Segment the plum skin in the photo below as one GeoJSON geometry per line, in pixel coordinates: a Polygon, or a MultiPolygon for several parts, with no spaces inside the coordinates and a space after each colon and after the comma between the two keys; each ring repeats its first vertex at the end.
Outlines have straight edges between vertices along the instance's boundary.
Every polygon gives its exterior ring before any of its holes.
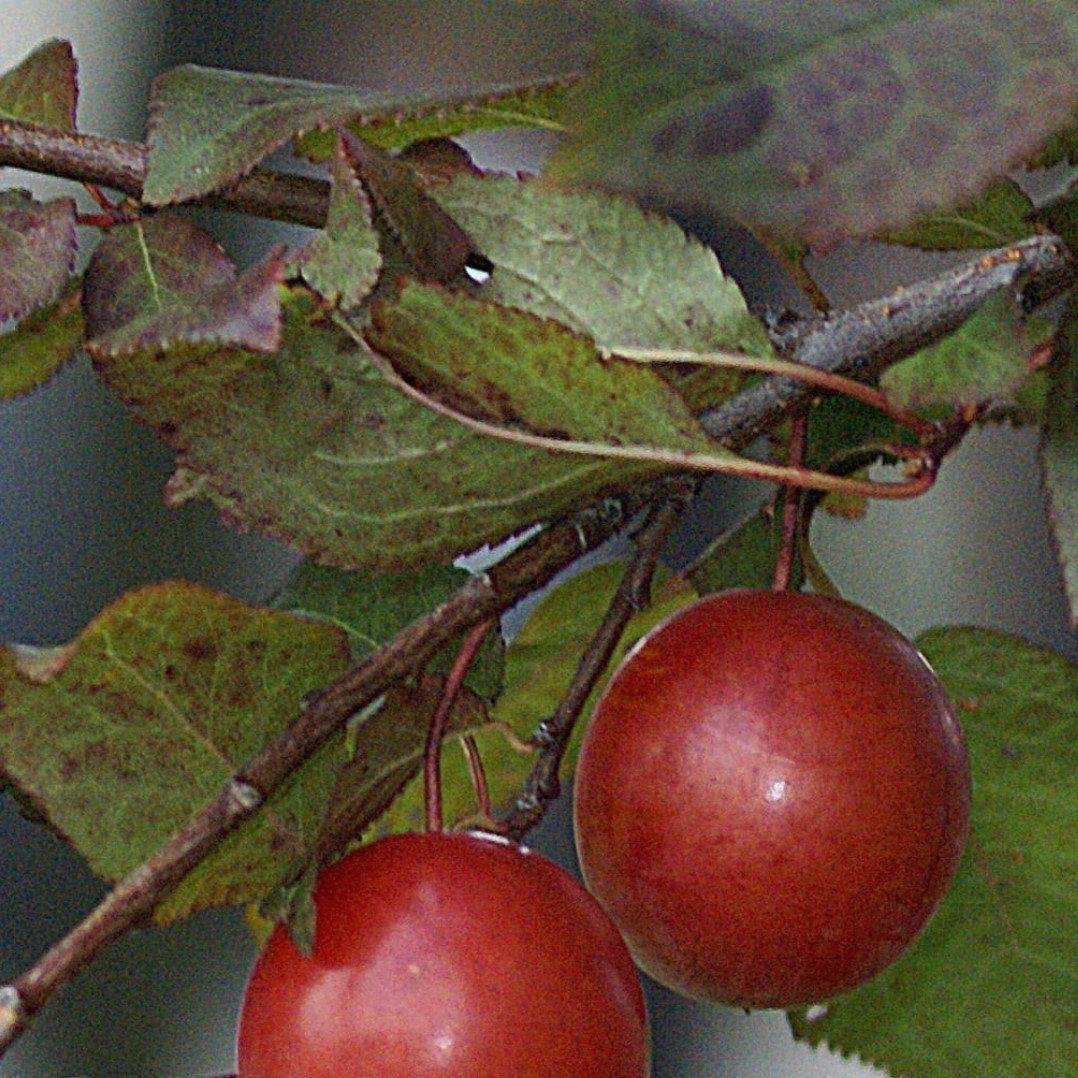
{"type": "Polygon", "coordinates": [[[574,828],[585,883],[619,927],[638,965],[655,979],[685,996],[745,1007],[786,1007],[822,1000],[854,988],[892,963],[925,925],[948,888],[962,853],[969,826],[970,772],[963,736],[943,686],[919,652],[889,624],[851,603],[815,595],[737,590],[707,596],[657,627],[627,656],[602,694],[583,741],[575,779],[574,828]]]}
{"type": "Polygon", "coordinates": [[[505,840],[463,833],[397,834],[359,848],[321,874],[315,889],[316,921],[314,956],[303,957],[283,927],[277,926],[253,967],[242,1005],[237,1040],[239,1077],[373,1075],[383,1078],[440,1074],[497,1078],[560,1073],[635,1078],[648,1073],[649,1043],[645,1005],[636,969],[617,931],[595,901],[573,877],[547,859],[505,840]]]}

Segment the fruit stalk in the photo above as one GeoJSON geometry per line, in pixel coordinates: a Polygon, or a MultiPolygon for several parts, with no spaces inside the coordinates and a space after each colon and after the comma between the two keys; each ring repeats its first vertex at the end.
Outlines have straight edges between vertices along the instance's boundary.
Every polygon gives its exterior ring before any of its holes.
{"type": "Polygon", "coordinates": [[[552,715],[541,724],[535,739],[540,746],[539,755],[510,814],[501,822],[499,830],[518,841],[541,820],[550,804],[560,793],[559,768],[577,720],[597,681],[607,667],[630,618],[646,604],[652,578],[665,540],[678,517],[690,488],[686,486],[654,508],[635,538],[635,551],[599,628],[582,654],[567,690],[552,715]]]}

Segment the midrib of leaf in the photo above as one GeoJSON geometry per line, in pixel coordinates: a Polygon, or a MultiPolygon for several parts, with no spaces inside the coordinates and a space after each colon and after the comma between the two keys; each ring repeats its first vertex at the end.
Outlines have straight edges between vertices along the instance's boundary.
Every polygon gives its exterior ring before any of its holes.
{"type": "Polygon", "coordinates": [[[560,132],[566,130],[566,126],[559,121],[531,114],[523,113],[509,109],[502,109],[489,105],[481,105],[473,108],[474,114],[507,121],[519,121],[520,125],[560,132]]]}
{"type": "MultiPolygon", "coordinates": [[[[192,738],[200,743],[220,762],[227,773],[231,773],[233,765],[205,732],[197,726],[191,718],[173,702],[163,688],[147,679],[126,661],[116,650],[107,631],[101,629],[101,637],[106,657],[132,681],[163,706],[166,710],[192,738]]],[[[151,628],[143,623],[142,627],[146,629],[151,628]]]]}
{"type": "Polygon", "coordinates": [[[141,223],[139,223],[136,228],[139,246],[147,276],[152,292],[153,303],[160,312],[164,306],[158,281],[152,263],[152,259],[141,223]]]}

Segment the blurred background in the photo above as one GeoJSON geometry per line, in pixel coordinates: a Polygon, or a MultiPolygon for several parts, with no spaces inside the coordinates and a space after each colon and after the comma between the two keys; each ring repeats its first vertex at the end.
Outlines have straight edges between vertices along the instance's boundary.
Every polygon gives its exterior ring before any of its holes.
{"type": "MultiPolygon", "coordinates": [[[[161,69],[189,62],[378,88],[451,87],[563,70],[580,60],[580,41],[560,6],[471,0],[421,0],[168,3],[149,0],[0,0],[0,71],[9,68],[45,37],[71,38],[80,63],[83,131],[140,139],[149,81],[161,69]]],[[[160,498],[172,456],[103,393],[83,356],[29,397],[0,405],[0,640],[46,645],[68,640],[106,603],[137,583],[180,577],[213,585],[245,599],[261,600],[280,584],[296,557],[277,543],[228,531],[199,503],[168,511],[160,498]]],[[[876,503],[862,522],[819,519],[814,534],[828,570],[845,594],[912,634],[939,623],[972,623],[1008,630],[1063,652],[1076,650],[1046,530],[1033,431],[998,428],[975,432],[947,464],[936,490],[914,504],[876,503]]],[[[193,1076],[225,1073],[232,1068],[234,1020],[254,948],[237,912],[218,910],[171,929],[136,932],[114,947],[54,1002],[0,1064],[2,1076],[193,1076]]],[[[687,1002],[648,985],[657,1078],[865,1074],[865,1067],[794,1043],[780,1013],[744,1014],[687,1002]]],[[[59,842],[25,822],[0,798],[0,982],[16,975],[93,905],[104,890],[59,842]]],[[[952,256],[896,259],[893,252],[848,243],[814,265],[815,275],[838,303],[851,303],[955,262],[952,256]]],[[[796,306],[798,298],[745,237],[715,221],[694,222],[753,301],[796,306]]],[[[686,550],[697,546],[761,496],[747,485],[713,482],[679,538],[686,550]]],[[[537,168],[550,144],[543,136],[504,133],[468,139],[478,163],[490,167],[537,168]]],[[[241,261],[251,261],[273,240],[299,233],[268,224],[207,214],[204,219],[241,261]]],[[[564,804],[534,844],[570,865],[571,843],[564,804]]],[[[2,183],[30,186],[40,195],[71,192],[70,185],[10,173],[2,183]]]]}

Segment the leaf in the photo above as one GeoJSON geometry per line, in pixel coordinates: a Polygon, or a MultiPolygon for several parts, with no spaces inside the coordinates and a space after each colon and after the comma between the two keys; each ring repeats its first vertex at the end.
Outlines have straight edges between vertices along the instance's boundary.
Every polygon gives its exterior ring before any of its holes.
{"type": "MultiPolygon", "coordinates": [[[[396,574],[374,574],[363,571],[348,573],[304,561],[291,575],[272,602],[276,608],[328,621],[347,631],[351,642],[353,659],[358,662],[389,641],[403,628],[445,602],[473,577],[467,570],[450,566],[436,565],[417,571],[411,570],[396,574]]],[[[503,673],[503,646],[500,633],[491,631],[471,664],[465,684],[485,699],[493,699],[501,688],[503,673]]],[[[447,673],[459,646],[459,641],[449,644],[429,661],[427,669],[447,673]]]]}
{"type": "MultiPolygon", "coordinates": [[[[350,131],[372,144],[386,150],[402,149],[422,140],[448,138],[473,131],[515,127],[533,127],[561,130],[560,116],[564,107],[567,81],[555,78],[541,80],[520,86],[511,86],[406,108],[394,115],[354,120],[348,124],[350,131]]],[[[296,153],[317,161],[329,159],[333,153],[335,137],[331,131],[312,130],[297,140],[296,153]]]]}
{"type": "Polygon", "coordinates": [[[414,169],[342,129],[339,133],[344,158],[349,166],[364,183],[380,212],[414,268],[425,279],[445,283],[460,282],[468,259],[475,251],[475,243],[446,211],[426,194],[414,169]]]}
{"type": "MultiPolygon", "coordinates": [[[[493,711],[493,718],[508,726],[521,739],[529,738],[541,721],[549,717],[566,691],[582,652],[598,628],[624,571],[623,563],[608,563],[579,572],[544,595],[506,651],[506,685],[493,711]]],[[[697,597],[688,583],[676,577],[657,581],[652,605],[631,619],[608,670],[586,704],[563,764],[562,777],[571,776],[586,721],[608,676],[631,645],[658,622],[697,597]]],[[[489,785],[492,804],[497,811],[508,807],[518,794],[535,758],[511,744],[503,728],[488,726],[474,733],[489,785]]],[[[475,815],[475,797],[463,755],[448,745],[442,756],[443,811],[446,821],[461,824],[475,815]]],[[[422,824],[423,801],[421,775],[409,784],[378,823],[371,836],[413,829],[422,824]]]]}
{"type": "Polygon", "coordinates": [[[218,347],[186,347],[125,357],[98,356],[95,363],[108,386],[179,452],[178,467],[166,493],[172,505],[197,495],[211,498],[231,524],[272,534],[339,568],[392,569],[448,561],[460,553],[505,538],[533,522],[561,514],[635,476],[652,474],[653,470],[529,450],[480,437],[410,401],[388,385],[360,347],[322,321],[318,304],[301,292],[286,296],[282,348],[271,356],[218,347]]]}
{"type": "Polygon", "coordinates": [[[1033,203],[1011,179],[1002,179],[993,183],[975,200],[950,209],[920,217],[906,227],[885,232],[876,238],[883,242],[934,250],[956,250],[1000,247],[1027,237],[1031,231],[1027,216],[1033,211],[1033,203]]]}
{"type": "MultiPolygon", "coordinates": [[[[496,87],[464,94],[433,97],[428,93],[374,92],[184,64],[157,77],[151,91],[147,167],[142,199],[151,206],[196,199],[245,175],[263,157],[295,136],[320,126],[331,127],[352,120],[363,127],[364,137],[387,148],[398,147],[412,140],[487,126],[503,126],[510,118],[515,122],[543,121],[547,110],[557,106],[557,92],[547,83],[529,86],[496,87]],[[419,117],[419,123],[408,123],[408,117],[419,117]]],[[[317,148],[328,157],[329,141],[320,137],[317,148]]]]}
{"type": "Polygon", "coordinates": [[[1078,924],[1078,886],[1074,854],[1078,832],[1075,747],[1078,676],[1075,666],[1060,656],[998,633],[979,629],[936,629],[921,636],[917,643],[937,670],[960,709],[970,753],[974,791],[971,840],[953,885],[931,922],[902,957],[869,984],[829,1003],[823,1018],[801,1009],[789,1015],[796,1036],[816,1044],[822,1042],[894,1073],[913,1076],[951,1074],[1055,1076],[1069,1073],[1078,1054],[1073,1017],[1078,984],[1073,947],[1078,924]]]}
{"type": "Polygon", "coordinates": [[[826,247],[844,236],[875,233],[973,197],[1013,165],[1034,155],[1051,135],[1072,120],[1078,97],[1078,48],[1074,7],[1068,0],[883,0],[854,4],[832,1],[814,4],[810,20],[801,4],[755,0],[687,7],[666,3],[608,0],[596,5],[599,26],[593,70],[566,115],[572,134],[557,154],[551,173],[559,180],[581,180],[685,206],[729,214],[750,227],[765,227],[826,247]]]}
{"type": "Polygon", "coordinates": [[[272,352],[280,342],[279,286],[284,269],[276,256],[238,276],[230,258],[205,231],[183,216],[165,213],[111,229],[98,246],[88,266],[82,293],[88,339],[86,348],[96,357],[121,355],[169,347],[176,344],[228,344],[272,352]]]}
{"type": "Polygon", "coordinates": [[[444,391],[478,407],[496,423],[519,423],[544,435],[618,444],[639,444],[707,451],[713,449],[685,403],[650,368],[614,358],[603,359],[589,340],[552,321],[431,286],[407,282],[396,301],[375,303],[367,340],[422,384],[433,382],[444,391]]]}
{"type": "MultiPolygon", "coordinates": [[[[0,768],[104,879],[116,880],[152,854],[193,813],[213,797],[239,766],[296,718],[304,695],[343,674],[348,658],[347,638],[334,627],[249,605],[196,585],[169,582],[128,592],[99,614],[71,645],[38,653],[30,664],[21,649],[0,648],[0,768]]],[[[208,857],[154,913],[159,922],[173,921],[204,907],[259,898],[280,877],[286,865],[313,847],[342,755],[340,737],[320,751],[255,815],[208,857]]]]}
{"type": "MultiPolygon", "coordinates": [[[[729,529],[711,543],[703,554],[695,559],[688,573],[690,581],[700,595],[737,588],[769,589],[772,584],[775,564],[781,541],[781,527],[773,508],[773,503],[769,502],[729,529]]],[[[800,589],[804,578],[799,559],[796,559],[795,570],[791,580],[791,589],[800,589]]]]}
{"type": "Polygon", "coordinates": [[[881,386],[893,402],[915,408],[938,406],[954,407],[987,404],[1005,407],[1015,404],[1017,391],[1032,373],[1031,357],[1037,344],[1047,339],[1052,329],[1048,321],[1032,316],[1024,316],[1011,295],[1005,292],[992,297],[955,332],[888,369],[880,379],[881,386]]]}
{"type": "MultiPolygon", "coordinates": [[[[355,735],[356,742],[354,756],[341,770],[331,798],[328,812],[319,837],[318,852],[323,863],[339,854],[373,824],[377,824],[421,768],[427,732],[442,691],[443,678],[426,675],[414,681],[394,686],[380,709],[367,718],[355,735]]],[[[490,720],[483,700],[467,689],[462,689],[455,701],[443,744],[443,756],[453,757],[454,742],[464,733],[476,732],[490,720]]],[[[417,808],[422,811],[423,799],[420,791],[417,808]]],[[[416,785],[423,786],[421,774],[416,785]]]]}
{"type": "Polygon", "coordinates": [[[1063,239],[1072,252],[1078,250],[1078,187],[1072,187],[1065,195],[1038,209],[1035,216],[1063,239]]]}
{"type": "Polygon", "coordinates": [[[736,282],[724,275],[713,250],[689,236],[668,217],[645,212],[628,200],[592,192],[565,192],[534,180],[492,175],[483,177],[462,176],[432,190],[430,194],[464,226],[483,254],[495,264],[491,279],[478,290],[482,298],[556,320],[607,347],[663,348],[702,351],[726,349],[767,357],[772,351],[762,325],[751,315],[736,282]]]}
{"type": "Polygon", "coordinates": [[[325,228],[315,236],[297,256],[303,278],[317,292],[329,302],[348,309],[358,306],[374,288],[382,264],[377,235],[372,225],[371,208],[362,184],[351,165],[342,145],[338,143],[339,148],[333,159],[331,167],[332,185],[325,228]]]}
{"type": "Polygon", "coordinates": [[[38,46],[14,68],[0,75],[0,120],[5,119],[32,123],[69,132],[75,132],[77,96],[77,65],[69,42],[51,39],[38,46]]]}
{"type": "Polygon", "coordinates": [[[1060,348],[1050,371],[1050,382],[1041,447],[1041,453],[1049,504],[1049,520],[1062,570],[1073,623],[1078,624],[1078,426],[1075,418],[1078,414],[1078,296],[1071,294],[1060,334],[1060,348]]]}
{"type": "Polygon", "coordinates": [[[59,199],[46,203],[37,202],[25,190],[0,190],[0,321],[20,317],[57,300],[73,267],[76,249],[75,204],[72,199],[59,199]]]}
{"type": "Polygon", "coordinates": [[[64,296],[54,304],[39,310],[21,321],[14,329],[0,335],[0,401],[22,395],[43,384],[79,350],[83,339],[83,324],[78,283],[74,281],[64,296]]]}

